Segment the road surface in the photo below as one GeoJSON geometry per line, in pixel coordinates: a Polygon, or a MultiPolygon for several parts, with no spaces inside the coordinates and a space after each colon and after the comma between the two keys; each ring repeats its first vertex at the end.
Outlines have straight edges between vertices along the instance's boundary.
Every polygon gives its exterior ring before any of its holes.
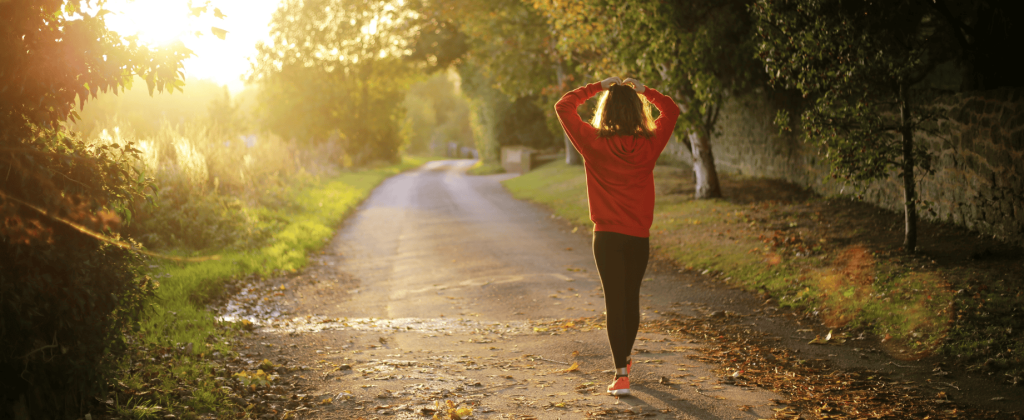
{"type": "MultiPolygon", "coordinates": [[[[632,382],[633,396],[616,399],[603,391],[612,378],[612,362],[603,324],[603,299],[588,236],[533,204],[515,200],[499,183],[511,175],[466,176],[471,160],[435,161],[384,181],[346,222],[331,242],[307,269],[281,282],[278,301],[287,315],[262,325],[244,357],[300,368],[277,386],[285,401],[276,410],[301,418],[424,418],[439,401],[473,408],[473,418],[533,418],[544,419],[611,418],[746,419],[772,418],[771,401],[782,397],[763,390],[722,384],[722,374],[691,358],[698,343],[681,336],[642,332],[637,342],[632,382]]],[[[677,298],[687,292],[672,273],[649,272],[642,293],[643,320],[652,320],[668,309],[684,310],[677,298]]]]}

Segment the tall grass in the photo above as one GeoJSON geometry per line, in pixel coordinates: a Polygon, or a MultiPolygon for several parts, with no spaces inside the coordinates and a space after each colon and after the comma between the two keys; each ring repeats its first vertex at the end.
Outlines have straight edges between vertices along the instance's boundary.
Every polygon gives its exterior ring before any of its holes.
{"type": "Polygon", "coordinates": [[[94,141],[123,145],[134,143],[143,153],[136,165],[140,172],[153,183],[146,202],[135,206],[130,217],[127,233],[150,248],[198,252],[245,249],[261,246],[269,240],[272,233],[283,226],[283,220],[264,209],[281,210],[293,205],[287,191],[311,185],[341,172],[345,155],[336,142],[325,142],[314,145],[300,145],[271,135],[257,136],[234,135],[216,126],[193,123],[175,126],[165,121],[156,135],[145,138],[135,137],[130,126],[115,120],[95,130],[94,141]]]}
{"type": "Polygon", "coordinates": [[[271,136],[249,137],[232,136],[217,127],[189,124],[174,126],[165,122],[156,136],[137,139],[128,125],[114,123],[97,129],[91,140],[126,146],[133,143],[142,152],[136,168],[153,183],[146,201],[131,208],[128,235],[167,255],[219,255],[219,259],[193,263],[180,263],[151,259],[149,269],[159,283],[155,299],[141,321],[141,330],[131,356],[123,360],[118,381],[141,395],[156,383],[165,390],[117,406],[116,412],[146,410],[155,404],[183,418],[195,418],[198,411],[233,417],[243,408],[231,406],[232,390],[217,386],[212,374],[222,368],[218,361],[205,356],[219,352],[223,355],[231,354],[232,326],[218,321],[205,305],[222,290],[224,282],[254,274],[267,276],[304,267],[308,255],[325,245],[343,219],[385,178],[422,164],[427,158],[404,158],[401,164],[359,168],[345,168],[345,155],[336,144],[300,145],[271,136]],[[138,362],[150,358],[145,353],[169,348],[177,349],[174,364],[145,365],[140,372],[138,362]],[[183,381],[197,384],[195,392],[204,398],[176,399],[174,389],[183,381]]]}
{"type": "Polygon", "coordinates": [[[129,235],[162,252],[179,255],[219,254],[219,259],[196,263],[153,263],[154,273],[160,281],[155,309],[143,323],[146,336],[163,344],[192,343],[197,347],[205,341],[216,324],[212,315],[202,304],[218,293],[224,280],[255,274],[266,276],[276,271],[298,270],[306,263],[307,254],[321,247],[333,234],[335,226],[385,178],[422,163],[424,159],[406,158],[401,164],[353,170],[342,167],[344,153],[330,142],[314,146],[300,145],[272,136],[232,136],[215,126],[187,124],[176,127],[165,121],[156,136],[136,139],[130,127],[116,121],[96,130],[94,141],[126,146],[133,143],[143,152],[136,167],[154,183],[146,204],[136,206],[134,218],[129,226],[129,235]]]}
{"type": "Polygon", "coordinates": [[[298,270],[306,264],[308,254],[322,247],[332,236],[336,227],[369,193],[375,186],[388,177],[423,163],[423,159],[406,158],[401,164],[366,170],[340,173],[320,183],[308,185],[289,194],[290,206],[286,209],[261,208],[265,215],[282,221],[281,228],[275,230],[266,244],[258,248],[232,251],[221,254],[220,259],[194,263],[166,263],[158,267],[160,286],[157,291],[158,300],[154,312],[144,321],[143,328],[149,341],[162,344],[195,344],[195,348],[204,343],[215,329],[216,322],[212,314],[204,308],[203,303],[217,294],[225,281],[253,274],[268,276],[275,272],[298,270]]]}

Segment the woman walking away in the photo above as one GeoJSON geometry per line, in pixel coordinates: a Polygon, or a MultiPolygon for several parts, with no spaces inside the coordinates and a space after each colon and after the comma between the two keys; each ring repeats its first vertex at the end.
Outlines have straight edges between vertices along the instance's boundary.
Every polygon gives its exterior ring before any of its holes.
{"type": "Polygon", "coordinates": [[[607,391],[613,395],[629,395],[629,374],[632,362],[630,356],[639,326],[639,293],[649,256],[649,231],[653,220],[654,194],[653,167],[670,138],[680,113],[672,99],[630,78],[623,81],[617,76],[573,90],[563,96],[555,106],[558,118],[572,143],[584,158],[590,216],[594,224],[593,250],[605,297],[608,336],[616,370],[615,378],[607,391]],[[580,105],[603,90],[607,92],[601,97],[591,125],[584,122],[576,111],[580,105]],[[656,121],[652,121],[650,102],[662,113],[656,121]]]}

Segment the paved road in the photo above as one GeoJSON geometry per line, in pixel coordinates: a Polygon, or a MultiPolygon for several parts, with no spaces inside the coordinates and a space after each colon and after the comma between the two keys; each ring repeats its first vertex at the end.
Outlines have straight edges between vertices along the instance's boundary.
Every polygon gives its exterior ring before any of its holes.
{"type": "MultiPolygon", "coordinates": [[[[697,344],[681,337],[641,332],[632,379],[634,396],[618,399],[604,394],[612,365],[602,320],[603,301],[587,235],[571,232],[572,227],[535,205],[513,199],[499,183],[510,175],[472,177],[464,173],[473,161],[453,160],[432,163],[386,180],[350,218],[311,267],[288,280],[282,300],[290,316],[266,327],[248,357],[265,357],[308,368],[293,378],[319,396],[333,396],[332,402],[294,413],[303,418],[420,418],[425,409],[443,400],[474,407],[474,418],[579,418],[616,413],[624,418],[751,419],[772,417],[769,400],[781,397],[766,391],[718,384],[720,378],[710,367],[689,358],[697,344]]],[[[684,289],[669,276],[652,274],[641,294],[645,320],[658,316],[684,289]]]]}

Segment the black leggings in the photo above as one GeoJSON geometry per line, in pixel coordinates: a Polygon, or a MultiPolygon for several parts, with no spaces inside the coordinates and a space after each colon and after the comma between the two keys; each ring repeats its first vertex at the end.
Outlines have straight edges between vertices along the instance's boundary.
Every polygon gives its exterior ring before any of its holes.
{"type": "Polygon", "coordinates": [[[639,293],[649,256],[649,239],[611,232],[598,231],[594,233],[593,252],[604,292],[607,316],[607,332],[616,368],[624,368],[630,355],[638,331],[640,318],[639,307],[639,293]]]}

